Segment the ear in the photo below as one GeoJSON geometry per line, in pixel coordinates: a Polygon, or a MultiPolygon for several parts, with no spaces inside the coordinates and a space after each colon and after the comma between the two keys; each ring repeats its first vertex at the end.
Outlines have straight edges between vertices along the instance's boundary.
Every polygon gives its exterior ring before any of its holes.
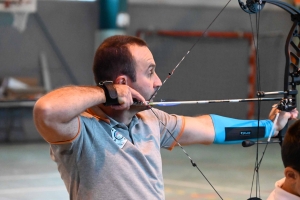
{"type": "Polygon", "coordinates": [[[116,84],[123,84],[127,85],[128,81],[128,77],[124,75],[121,75],[117,77],[114,82],[116,84]]]}
{"type": "Polygon", "coordinates": [[[290,167],[286,167],[284,171],[285,177],[286,177],[284,182],[281,188],[286,191],[297,196],[300,196],[299,191],[299,181],[300,177],[299,172],[294,169],[290,167]]]}
{"type": "Polygon", "coordinates": [[[299,173],[297,171],[290,167],[286,167],[284,171],[284,173],[287,180],[288,178],[288,180],[293,182],[294,181],[295,181],[300,178],[299,173]]]}

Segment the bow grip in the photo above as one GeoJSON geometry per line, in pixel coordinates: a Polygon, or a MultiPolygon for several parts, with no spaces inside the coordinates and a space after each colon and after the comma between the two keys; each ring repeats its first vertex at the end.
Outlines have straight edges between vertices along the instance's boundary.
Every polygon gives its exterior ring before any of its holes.
{"type": "Polygon", "coordinates": [[[277,108],[282,111],[290,112],[291,111],[297,107],[296,104],[295,100],[291,99],[283,99],[277,104],[277,108]]]}

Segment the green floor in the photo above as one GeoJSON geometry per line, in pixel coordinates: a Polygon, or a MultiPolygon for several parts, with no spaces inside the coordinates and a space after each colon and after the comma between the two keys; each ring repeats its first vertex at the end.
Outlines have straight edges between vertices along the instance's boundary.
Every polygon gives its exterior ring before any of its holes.
{"type": "MultiPolygon", "coordinates": [[[[49,156],[49,149],[48,144],[44,143],[38,144],[0,144],[0,200],[61,200],[68,199],[68,195],[61,179],[56,169],[56,165],[51,160],[49,156]]],[[[184,147],[188,153],[200,169],[215,188],[224,200],[240,200],[249,198],[255,158],[256,147],[243,148],[241,145],[212,145],[210,146],[196,146],[184,147]]],[[[210,200],[221,199],[214,191],[206,181],[198,170],[192,166],[190,160],[179,147],[170,152],[166,150],[162,151],[165,186],[166,200],[177,200],[206,199],[210,200]]],[[[260,189],[261,199],[266,199],[268,195],[274,187],[274,182],[282,177],[283,173],[283,169],[280,157],[280,146],[277,144],[271,144],[268,148],[261,165],[260,172],[260,189]]],[[[252,193],[255,195],[255,186],[252,193]]],[[[265,146],[258,147],[262,150],[265,146]]]]}

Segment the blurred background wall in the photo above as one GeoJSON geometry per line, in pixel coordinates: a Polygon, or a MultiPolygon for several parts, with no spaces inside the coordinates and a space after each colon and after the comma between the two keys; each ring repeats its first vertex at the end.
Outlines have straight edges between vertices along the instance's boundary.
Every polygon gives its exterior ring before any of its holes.
{"type": "MultiPolygon", "coordinates": [[[[156,60],[158,74],[163,81],[195,42],[200,39],[193,49],[173,75],[160,90],[155,100],[198,100],[240,98],[247,98],[249,91],[249,61],[250,49],[249,40],[241,38],[186,37],[179,37],[153,34],[159,30],[180,31],[204,31],[218,14],[226,2],[222,1],[172,1],[147,1],[133,0],[127,2],[127,10],[130,17],[129,27],[121,29],[125,34],[138,35],[145,39],[156,60]]],[[[45,55],[48,67],[52,89],[71,84],[86,85],[94,84],[92,72],[92,66],[94,53],[99,41],[99,35],[101,10],[97,1],[91,2],[69,1],[37,1],[37,13],[29,15],[25,30],[19,31],[10,25],[2,24],[0,28],[0,81],[7,77],[35,77],[41,85],[41,55],[45,55]]],[[[283,89],[283,76],[285,64],[284,49],[285,40],[292,23],[289,14],[271,5],[267,4],[259,16],[259,31],[260,35],[259,48],[260,83],[262,91],[275,91],[283,89]]],[[[32,108],[20,108],[11,109],[5,108],[0,108],[0,141],[4,142],[25,141],[36,141],[41,139],[34,127],[32,120],[32,108]]],[[[251,17],[239,8],[237,1],[232,1],[208,30],[214,32],[255,33],[255,14],[251,17]]],[[[211,113],[246,119],[249,111],[249,103],[223,103],[219,104],[192,105],[160,108],[172,113],[191,115],[211,113]]],[[[275,102],[263,102],[261,106],[262,117],[267,117],[270,107],[275,102]]],[[[253,117],[257,115],[256,108],[253,117]]]]}

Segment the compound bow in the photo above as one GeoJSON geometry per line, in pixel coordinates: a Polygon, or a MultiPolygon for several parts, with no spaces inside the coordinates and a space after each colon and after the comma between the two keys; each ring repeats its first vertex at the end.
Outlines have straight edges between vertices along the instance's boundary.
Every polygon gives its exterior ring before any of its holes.
{"type": "MultiPolygon", "coordinates": [[[[241,0],[237,0],[242,10],[249,14],[256,14],[260,12],[263,8],[266,3],[270,3],[279,7],[291,14],[291,19],[293,23],[286,40],[285,47],[285,53],[286,59],[284,79],[284,86],[283,91],[267,92],[258,91],[257,94],[258,98],[252,99],[244,99],[222,100],[191,101],[186,101],[182,102],[178,101],[168,102],[150,102],[149,105],[156,106],[164,106],[184,104],[212,103],[227,102],[261,101],[278,100],[278,98],[264,98],[264,96],[269,95],[283,95],[283,97],[277,106],[279,110],[286,111],[291,111],[296,108],[297,104],[297,90],[296,86],[300,84],[300,71],[299,67],[300,55],[300,11],[291,5],[287,3],[279,1],[273,0],[247,0],[245,4],[241,0]]],[[[163,82],[163,85],[167,79],[171,77],[174,72],[181,63],[190,52],[195,45],[199,40],[198,40],[180,61],[168,76],[163,82]]],[[[184,153],[188,156],[191,161],[192,165],[197,168],[219,196],[222,200],[222,198],[212,185],[210,183],[190,157],[182,147],[179,143],[177,144],[183,149],[184,153]]],[[[258,161],[258,156],[256,159],[256,163],[254,173],[258,173],[259,167],[263,157],[266,147],[259,162],[258,161]]],[[[256,197],[251,197],[252,189],[251,187],[250,197],[249,200],[256,200],[260,199],[256,192],[256,197]]],[[[228,4],[230,0],[204,32],[205,33],[211,25],[224,9],[228,4]]],[[[285,134],[279,133],[278,137],[279,139],[280,145],[285,134]]],[[[248,146],[248,142],[244,142],[242,146],[248,146]]],[[[155,96],[160,88],[159,88],[153,96],[155,96]]],[[[285,130],[287,126],[283,129],[285,130]]],[[[257,141],[257,146],[259,143],[257,141]]],[[[267,144],[270,142],[266,142],[267,144]]],[[[252,184],[253,187],[253,181],[252,184]]]]}

